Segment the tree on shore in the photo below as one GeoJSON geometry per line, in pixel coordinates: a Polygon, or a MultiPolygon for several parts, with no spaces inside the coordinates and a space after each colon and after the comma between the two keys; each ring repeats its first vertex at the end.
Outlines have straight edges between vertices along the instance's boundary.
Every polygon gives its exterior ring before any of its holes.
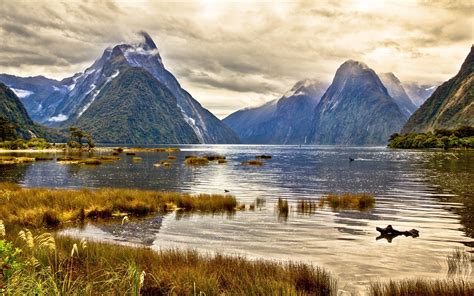
{"type": "Polygon", "coordinates": [[[84,148],[83,141],[85,139],[87,150],[92,150],[95,146],[92,136],[88,133],[76,127],[71,127],[69,128],[70,134],[70,139],[67,143],[68,148],[84,148]]]}

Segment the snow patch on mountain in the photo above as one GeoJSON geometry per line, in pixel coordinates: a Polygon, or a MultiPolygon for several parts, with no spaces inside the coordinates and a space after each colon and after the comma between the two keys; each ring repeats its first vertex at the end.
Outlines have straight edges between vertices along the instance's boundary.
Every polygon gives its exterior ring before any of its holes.
{"type": "Polygon", "coordinates": [[[60,114],[56,116],[54,116],[48,119],[48,121],[53,122],[61,122],[65,121],[69,118],[68,116],[61,113],[62,114],[60,114]]]}
{"type": "Polygon", "coordinates": [[[26,90],[14,88],[11,88],[12,91],[20,98],[25,98],[33,94],[34,94],[34,92],[26,90]]]}
{"type": "Polygon", "coordinates": [[[91,100],[86,104],[78,114],[78,117],[80,117],[91,105],[95,100],[96,98],[100,93],[104,86],[111,82],[114,78],[118,76],[120,72],[119,70],[115,70],[113,74],[111,76],[107,77],[104,83],[101,87],[100,89],[95,90],[96,86],[95,84],[90,85],[91,89],[89,93],[93,92],[91,100]]]}
{"type": "Polygon", "coordinates": [[[194,131],[200,142],[201,143],[205,143],[203,134],[202,133],[200,129],[196,124],[196,120],[188,116],[181,106],[179,104],[177,105],[183,115],[184,119],[191,127],[194,131]]]}

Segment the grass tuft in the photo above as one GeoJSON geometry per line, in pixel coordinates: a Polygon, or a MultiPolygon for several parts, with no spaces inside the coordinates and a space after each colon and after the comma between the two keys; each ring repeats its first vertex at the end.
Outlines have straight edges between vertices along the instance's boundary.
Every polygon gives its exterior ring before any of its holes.
{"type": "Polygon", "coordinates": [[[263,162],[262,161],[254,160],[247,160],[249,161],[245,161],[241,162],[241,165],[246,166],[262,166],[263,164],[263,162]]]}
{"type": "Polygon", "coordinates": [[[277,203],[277,207],[278,217],[281,219],[285,220],[288,218],[289,212],[289,205],[287,200],[285,199],[279,198],[277,203]]]}
{"type": "Polygon", "coordinates": [[[470,254],[465,251],[461,248],[456,248],[447,256],[446,260],[448,267],[448,275],[462,275],[466,272],[468,274],[472,259],[470,254]]]}
{"type": "Polygon", "coordinates": [[[369,210],[373,208],[375,204],[375,199],[373,195],[366,193],[344,193],[339,195],[335,194],[330,194],[320,199],[319,206],[322,207],[327,203],[333,210],[345,210],[350,209],[361,210],[361,211],[365,210],[369,210]]]}
{"type": "Polygon", "coordinates": [[[185,164],[190,165],[206,165],[210,162],[209,161],[207,158],[203,157],[190,157],[185,159],[185,164]]]}
{"type": "Polygon", "coordinates": [[[309,214],[313,213],[317,210],[318,206],[316,202],[314,200],[308,199],[299,199],[297,203],[297,212],[301,214],[309,214]]]}

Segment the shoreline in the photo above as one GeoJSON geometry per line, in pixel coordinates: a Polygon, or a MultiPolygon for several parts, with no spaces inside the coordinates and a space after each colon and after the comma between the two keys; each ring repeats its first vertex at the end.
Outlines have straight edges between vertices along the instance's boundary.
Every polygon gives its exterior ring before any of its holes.
{"type": "Polygon", "coordinates": [[[114,147],[99,147],[93,149],[95,150],[91,151],[80,151],[64,149],[57,148],[45,149],[20,149],[16,150],[6,149],[0,148],[0,153],[62,153],[79,152],[83,153],[106,152],[113,152],[114,147]]]}

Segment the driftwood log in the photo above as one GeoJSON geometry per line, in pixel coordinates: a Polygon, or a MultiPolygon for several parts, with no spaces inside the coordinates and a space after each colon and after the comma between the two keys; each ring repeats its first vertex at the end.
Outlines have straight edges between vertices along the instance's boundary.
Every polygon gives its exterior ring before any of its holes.
{"type": "Polygon", "coordinates": [[[380,232],[380,235],[375,239],[377,240],[382,239],[386,239],[390,244],[392,241],[392,239],[400,235],[409,236],[414,238],[419,236],[419,231],[415,229],[412,229],[408,231],[400,231],[395,229],[390,225],[389,224],[386,228],[376,227],[376,230],[380,232]]]}

